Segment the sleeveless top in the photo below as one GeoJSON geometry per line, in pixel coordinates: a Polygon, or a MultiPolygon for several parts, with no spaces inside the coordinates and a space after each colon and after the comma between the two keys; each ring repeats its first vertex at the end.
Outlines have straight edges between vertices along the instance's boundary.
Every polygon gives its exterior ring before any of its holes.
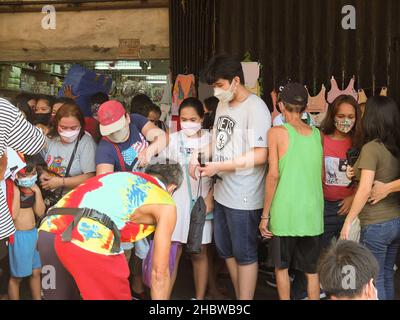
{"type": "Polygon", "coordinates": [[[323,84],[321,90],[317,96],[313,97],[311,97],[309,93],[308,88],[306,88],[308,93],[308,104],[305,112],[312,113],[316,112],[321,113],[326,113],[327,111],[327,103],[325,98],[326,90],[325,86],[323,84]]]}
{"type": "Polygon", "coordinates": [[[20,208],[23,209],[32,208],[35,202],[35,193],[33,192],[30,194],[26,194],[21,191],[20,192],[20,208]]]}
{"type": "Polygon", "coordinates": [[[323,214],[324,204],[321,175],[322,162],[323,156],[320,133],[318,129],[312,127],[312,134],[308,136],[301,136],[289,123],[284,125],[289,135],[289,146],[287,152],[279,161],[279,181],[270,211],[270,228],[272,233],[276,236],[302,237],[307,236],[317,236],[322,234],[324,230],[323,214]]]}
{"type": "Polygon", "coordinates": [[[353,96],[356,100],[357,102],[358,98],[358,94],[354,89],[355,78],[354,77],[350,80],[349,84],[346,89],[342,91],[338,87],[338,85],[334,77],[332,77],[331,82],[331,89],[328,94],[328,99],[326,100],[330,103],[333,103],[336,98],[342,95],[348,95],[353,96]]]}
{"type": "MultiPolygon", "coordinates": [[[[56,207],[75,208],[85,208],[94,209],[110,217],[112,221],[116,224],[121,234],[121,242],[135,242],[143,239],[155,231],[155,226],[149,225],[137,224],[130,222],[137,209],[144,205],[176,205],[169,193],[151,181],[155,181],[155,179],[145,174],[129,172],[118,172],[98,176],[90,179],[66,195],[57,203],[56,207]]],[[[113,232],[101,224],[88,218],[82,218],[72,233],[72,243],[86,250],[100,254],[110,255],[113,239],[113,232]]],[[[58,234],[62,233],[73,220],[73,216],[63,216],[55,215],[46,218],[39,229],[45,231],[58,234]]]]}

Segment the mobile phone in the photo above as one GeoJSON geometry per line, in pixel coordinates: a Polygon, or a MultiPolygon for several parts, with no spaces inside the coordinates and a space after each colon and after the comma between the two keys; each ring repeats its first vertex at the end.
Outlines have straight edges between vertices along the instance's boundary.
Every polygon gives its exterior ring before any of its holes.
{"type": "Polygon", "coordinates": [[[205,167],[205,158],[203,153],[199,153],[198,156],[198,161],[200,165],[200,167],[205,167]]]}
{"type": "Polygon", "coordinates": [[[349,166],[354,166],[356,162],[357,161],[360,154],[360,150],[357,148],[352,148],[348,150],[346,154],[347,160],[349,166]]]}

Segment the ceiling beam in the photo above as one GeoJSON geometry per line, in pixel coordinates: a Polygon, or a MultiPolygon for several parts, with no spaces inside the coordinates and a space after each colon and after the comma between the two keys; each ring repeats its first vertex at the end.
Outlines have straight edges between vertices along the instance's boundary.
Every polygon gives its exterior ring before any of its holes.
{"type": "Polygon", "coordinates": [[[103,0],[85,0],[87,1],[79,0],[73,1],[59,0],[55,0],[50,3],[47,1],[6,1],[0,2],[0,13],[29,12],[40,12],[43,6],[51,4],[55,7],[56,11],[74,11],[97,10],[108,10],[131,9],[163,8],[168,8],[169,4],[169,0],[156,0],[152,1],[144,0],[125,1],[119,0],[115,1],[103,0]]]}

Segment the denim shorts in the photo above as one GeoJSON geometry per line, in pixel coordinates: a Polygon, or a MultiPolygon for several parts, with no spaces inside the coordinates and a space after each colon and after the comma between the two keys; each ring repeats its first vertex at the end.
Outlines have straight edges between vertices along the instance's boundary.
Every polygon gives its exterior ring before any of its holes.
{"type": "Polygon", "coordinates": [[[214,235],[216,247],[220,257],[224,259],[235,258],[237,263],[240,265],[247,265],[255,263],[258,261],[257,241],[258,229],[262,212],[262,209],[256,210],[239,210],[226,207],[215,201],[214,216],[214,235]]]}

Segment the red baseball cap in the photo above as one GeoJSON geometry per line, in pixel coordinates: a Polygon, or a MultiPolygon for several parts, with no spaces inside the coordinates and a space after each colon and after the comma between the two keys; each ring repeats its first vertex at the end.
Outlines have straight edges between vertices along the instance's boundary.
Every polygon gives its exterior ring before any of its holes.
{"type": "Polygon", "coordinates": [[[101,105],[98,111],[98,118],[100,125],[100,131],[103,136],[107,136],[122,129],[126,124],[126,117],[125,119],[126,110],[120,102],[114,100],[110,100],[101,105]]]}

